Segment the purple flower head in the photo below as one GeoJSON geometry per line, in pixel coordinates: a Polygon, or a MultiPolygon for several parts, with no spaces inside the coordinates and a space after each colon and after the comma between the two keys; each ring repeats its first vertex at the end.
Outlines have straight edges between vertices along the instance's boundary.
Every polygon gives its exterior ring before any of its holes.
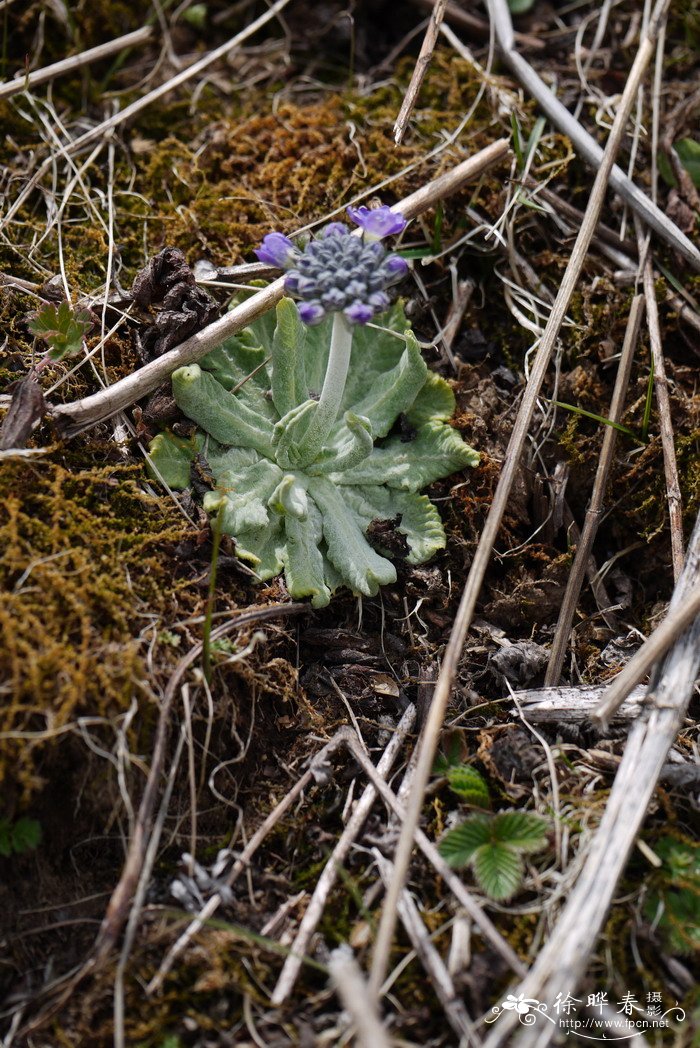
{"type": "Polygon", "coordinates": [[[362,229],[367,239],[376,240],[402,232],[407,225],[407,221],[402,214],[395,212],[387,205],[383,205],[375,209],[370,209],[364,206],[357,208],[350,206],[346,209],[351,220],[362,229]]]}
{"type": "Polygon", "coordinates": [[[261,247],[254,252],[262,263],[284,269],[290,268],[299,257],[299,253],[290,239],[277,231],[266,235],[263,240],[261,247]]]}
{"type": "Polygon", "coordinates": [[[326,317],[326,312],[320,303],[316,302],[301,302],[298,308],[300,318],[306,325],[312,326],[321,322],[326,317]]]}
{"type": "Polygon", "coordinates": [[[370,321],[374,315],[375,311],[372,305],[364,303],[360,301],[356,301],[343,310],[345,317],[353,324],[359,324],[363,325],[370,321]]]}
{"type": "Polygon", "coordinates": [[[379,240],[378,225],[384,227],[381,236],[404,229],[405,220],[385,207],[373,211],[363,208],[356,211],[361,215],[362,237],[351,235],[347,226],[337,222],[329,223],[302,247],[297,248],[285,237],[278,233],[268,234],[257,254],[262,261],[286,269],[285,290],[299,301],[299,316],[308,325],[317,324],[329,315],[342,313],[351,324],[365,324],[389,307],[390,299],[386,291],[406,274],[408,267],[405,261],[387,251],[379,240]]]}
{"type": "Polygon", "coordinates": [[[324,239],[331,236],[346,236],[350,232],[345,224],[338,222],[331,222],[321,229],[318,235],[319,237],[324,239]]]}

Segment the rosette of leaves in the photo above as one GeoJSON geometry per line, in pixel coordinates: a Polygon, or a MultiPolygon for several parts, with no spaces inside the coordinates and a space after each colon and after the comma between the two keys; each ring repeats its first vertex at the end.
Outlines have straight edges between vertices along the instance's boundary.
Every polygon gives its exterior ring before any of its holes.
{"type": "Polygon", "coordinates": [[[369,597],[396,580],[396,570],[379,538],[368,541],[368,530],[374,522],[392,522],[406,548],[406,561],[413,565],[426,561],[445,545],[445,534],[437,509],[420,491],[437,479],[478,463],[478,455],[448,423],[456,404],[449,384],[428,370],[399,303],[376,319],[377,327],[357,326],[353,328],[350,361],[337,418],[320,445],[314,437],[314,414],[326,373],[337,314],[311,327],[303,323],[295,302],[285,297],[276,308],[196,363],[173,373],[173,391],[178,406],[199,428],[188,442],[165,432],[151,442],[151,459],[157,473],[173,489],[183,489],[190,483],[190,464],[198,455],[204,457],[216,485],[204,498],[204,509],[213,515],[221,510],[222,531],[234,537],[238,556],[249,563],[262,581],[283,572],[292,598],[310,597],[313,607],[324,607],[340,586],[369,597]]]}

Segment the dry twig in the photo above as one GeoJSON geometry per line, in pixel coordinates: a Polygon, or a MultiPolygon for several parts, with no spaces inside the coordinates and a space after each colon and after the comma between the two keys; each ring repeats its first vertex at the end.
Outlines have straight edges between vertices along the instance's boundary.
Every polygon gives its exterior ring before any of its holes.
{"type": "MultiPolygon", "coordinates": [[[[647,690],[648,705],[634,723],[600,824],[590,845],[584,866],[552,933],[528,975],[514,991],[543,1002],[555,1001],[557,993],[575,993],[604,920],[621,874],[645,816],[668,752],[682,725],[700,667],[700,523],[699,516],[691,540],[684,570],[674,592],[668,621],[672,622],[674,646],[652,679],[647,690]],[[685,625],[694,618],[693,624],[681,635],[685,625]]],[[[505,1045],[521,1048],[546,1048],[557,1031],[556,1026],[532,1027],[513,1036],[518,1017],[503,1014],[484,1048],[500,1048],[505,1045]]]]}
{"type": "Polygon", "coordinates": [[[150,39],[154,29],[150,26],[144,26],[139,29],[96,46],[40,69],[29,72],[22,72],[13,79],[0,83],[0,99],[7,98],[35,87],[93,62],[101,60],[111,55],[146,42],[150,39]]]}
{"type": "Polygon", "coordinates": [[[384,981],[393,935],[398,898],[405,883],[416,831],[440,733],[451,690],[479,592],[509,497],[538,397],[570,299],[583,267],[587,251],[598,224],[610,173],[625,131],[637,90],[653,52],[655,36],[669,0],[658,0],[646,37],[642,40],[625,88],[594,183],[582,224],[538,349],[528,384],[523,397],[505,457],[503,468],[464,589],[421,740],[416,777],[396,853],[394,876],[386,898],[376,942],[370,986],[376,994],[384,981]]]}
{"type": "Polygon", "coordinates": [[[432,8],[429,21],[418,58],[413,73],[394,126],[394,135],[396,146],[400,145],[402,141],[421,86],[429,65],[446,8],[447,0],[437,0],[432,8]]]}
{"type": "MultiPolygon", "coordinates": [[[[569,639],[573,619],[587,566],[603,511],[603,503],[613,459],[617,433],[613,426],[606,426],[591,498],[563,599],[544,683],[546,687],[555,686],[559,681],[569,639]]],[[[611,422],[620,423],[642,316],[644,298],[640,295],[633,300],[629,316],[608,418],[611,422]]]]}
{"type": "MultiPolygon", "coordinates": [[[[597,142],[572,115],[540,78],[527,61],[516,50],[511,18],[506,0],[488,0],[488,5],[498,42],[511,69],[523,85],[535,99],[552,122],[560,131],[568,136],[581,156],[592,168],[597,169],[603,161],[603,151],[597,142]]],[[[611,186],[635,211],[644,222],[668,243],[678,251],[695,270],[700,271],[700,251],[662,211],[629,179],[619,167],[613,166],[608,180],[611,186]]],[[[652,15],[652,23],[657,21],[652,15]]]]}

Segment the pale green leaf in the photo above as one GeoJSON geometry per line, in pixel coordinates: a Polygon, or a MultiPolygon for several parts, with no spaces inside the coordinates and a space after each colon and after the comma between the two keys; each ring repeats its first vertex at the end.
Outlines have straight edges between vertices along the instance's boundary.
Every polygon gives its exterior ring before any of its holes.
{"type": "Polygon", "coordinates": [[[348,411],[345,415],[343,429],[337,434],[332,445],[322,450],[316,459],[306,470],[311,475],[322,475],[351,468],[368,458],[373,449],[372,426],[368,419],[348,411]]]}
{"type": "Polygon", "coordinates": [[[411,441],[403,442],[397,437],[389,437],[382,447],[375,447],[369,459],[351,470],[332,476],[334,483],[345,485],[386,484],[390,487],[402,490],[417,491],[436,480],[462,469],[478,465],[480,455],[463,442],[457,431],[440,421],[426,423],[411,441]]]}
{"type": "Polygon", "coordinates": [[[309,501],[306,519],[302,520],[289,515],[285,519],[286,541],[284,557],[285,563],[285,576],[288,590],[296,599],[307,596],[311,598],[312,607],[318,608],[326,606],[330,600],[331,591],[325,580],[324,558],[320,550],[323,527],[321,514],[313,502],[309,501]]]}
{"type": "Polygon", "coordinates": [[[309,492],[323,516],[323,532],[328,557],[352,590],[367,596],[375,596],[381,585],[391,584],[396,581],[396,571],[391,562],[377,554],[367,542],[355,515],[345,502],[341,493],[335,485],[324,477],[310,477],[309,482],[309,492]]]}
{"type": "Polygon", "coordinates": [[[264,455],[273,458],[272,437],[272,428],[269,421],[251,409],[233,394],[228,393],[215,378],[195,364],[179,368],[172,376],[173,390],[177,404],[186,415],[222,444],[254,448],[264,455]]]}
{"type": "Polygon", "coordinates": [[[487,895],[496,901],[507,901],[516,893],[522,882],[524,866],[521,856],[513,849],[503,843],[491,843],[481,846],[475,853],[472,865],[477,882],[487,895]]]}
{"type": "Polygon", "coordinates": [[[271,347],[272,363],[271,389],[273,402],[280,416],[284,416],[288,412],[308,399],[305,370],[304,351],[308,328],[300,320],[297,307],[291,299],[285,298],[278,303],[276,311],[277,322],[271,347]]]}
{"type": "Polygon", "coordinates": [[[191,464],[196,457],[197,449],[193,440],[185,440],[166,432],[156,435],[150,443],[149,448],[149,456],[146,461],[147,469],[153,478],[161,481],[174,490],[182,490],[188,487],[190,483],[191,464]]]}
{"type": "Polygon", "coordinates": [[[454,394],[448,382],[438,375],[429,371],[425,381],[413,404],[406,413],[406,420],[411,426],[418,427],[433,420],[448,421],[454,413],[456,405],[454,394]]]}
{"type": "Polygon", "coordinates": [[[40,823],[36,820],[28,817],[21,817],[15,823],[12,829],[12,845],[15,853],[21,854],[27,851],[34,850],[39,846],[42,835],[42,831],[40,823]]]}
{"type": "Polygon", "coordinates": [[[376,376],[371,389],[363,398],[353,404],[353,412],[370,420],[374,439],[386,436],[399,415],[409,410],[426,381],[427,367],[421,355],[418,343],[410,329],[404,333],[405,347],[398,363],[391,369],[376,376]]]}

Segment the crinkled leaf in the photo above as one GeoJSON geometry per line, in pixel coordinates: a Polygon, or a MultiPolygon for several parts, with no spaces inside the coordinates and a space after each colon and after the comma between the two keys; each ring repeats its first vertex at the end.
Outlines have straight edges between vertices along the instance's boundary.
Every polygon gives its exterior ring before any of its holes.
{"type": "Polygon", "coordinates": [[[425,424],[411,441],[403,443],[399,437],[389,437],[382,447],[375,447],[369,459],[351,470],[332,476],[334,483],[345,485],[386,484],[390,487],[402,490],[417,491],[431,483],[458,470],[476,466],[480,456],[463,441],[455,429],[439,421],[425,424]]]}
{"type": "Polygon", "coordinates": [[[204,507],[207,512],[214,512],[218,507],[218,500],[222,494],[225,498],[225,503],[222,524],[222,531],[233,536],[251,529],[264,528],[268,526],[270,519],[268,504],[271,497],[282,477],[282,471],[273,463],[262,457],[259,462],[240,472],[231,486],[226,483],[226,474],[220,471],[215,476],[218,491],[206,494],[204,501],[204,507]]]}
{"type": "Polygon", "coordinates": [[[514,812],[504,812],[494,816],[492,829],[493,839],[501,842],[523,852],[534,852],[542,849],[547,843],[547,821],[536,813],[514,812]]]}
{"type": "Polygon", "coordinates": [[[425,381],[413,404],[405,414],[409,424],[418,427],[433,420],[448,421],[454,413],[456,405],[454,394],[448,382],[435,373],[428,371],[425,381]]]}
{"type": "Polygon", "coordinates": [[[391,562],[377,554],[368,543],[354,514],[346,504],[341,493],[335,485],[324,477],[310,477],[308,490],[323,516],[323,534],[326,544],[328,557],[352,590],[368,596],[375,596],[380,586],[396,582],[396,571],[391,562]]]}
{"type": "Polygon", "coordinates": [[[304,358],[307,327],[300,320],[297,307],[293,301],[286,298],[278,303],[276,311],[277,321],[271,348],[272,360],[272,375],[271,380],[272,398],[279,415],[283,416],[295,407],[308,399],[304,358]]]}
{"type": "Polygon", "coordinates": [[[57,307],[51,303],[43,306],[28,326],[30,331],[36,336],[44,339],[49,345],[48,355],[54,360],[58,361],[76,354],[81,350],[83,339],[92,326],[92,319],[89,312],[82,310],[74,310],[65,300],[57,307]]]}
{"type": "MultiPolygon", "coordinates": [[[[309,512],[309,502],[306,492],[306,486],[299,481],[293,474],[288,474],[282,477],[269,499],[269,507],[282,516],[288,516],[301,521],[306,520],[309,512]]],[[[319,541],[322,536],[319,532],[319,541]]]]}
{"type": "Polygon", "coordinates": [[[269,379],[265,362],[267,358],[265,352],[261,347],[247,344],[243,335],[228,339],[225,343],[209,353],[199,362],[202,369],[210,373],[227,390],[237,389],[235,396],[253,410],[273,422],[277,421],[277,413],[267,394],[269,387],[269,379]]]}
{"type": "Polygon", "coordinates": [[[513,849],[502,843],[483,844],[475,853],[472,865],[477,882],[487,895],[496,901],[507,901],[516,893],[522,882],[524,866],[521,856],[513,849]]]}
{"type": "Polygon", "coordinates": [[[285,577],[288,589],[296,598],[307,596],[312,598],[312,606],[318,608],[326,606],[330,600],[331,591],[325,580],[324,558],[320,549],[323,532],[322,515],[310,499],[306,517],[303,521],[291,515],[285,518],[286,542],[284,558],[285,562],[285,577]]]}
{"type": "Polygon", "coordinates": [[[361,399],[353,404],[353,413],[365,417],[370,421],[374,438],[386,437],[399,415],[408,411],[414,403],[419,392],[425,383],[428,368],[421,355],[419,345],[411,330],[405,332],[405,349],[395,367],[377,376],[373,382],[371,390],[361,399]]]}
{"type": "Polygon", "coordinates": [[[272,437],[272,427],[268,420],[252,410],[234,395],[228,393],[214,377],[200,368],[196,363],[179,369],[172,376],[173,390],[178,406],[192,419],[221,444],[254,448],[264,455],[273,458],[272,437]]]}
{"type": "Polygon", "coordinates": [[[343,496],[361,520],[364,532],[374,520],[392,520],[399,516],[397,530],[407,538],[410,551],[406,561],[410,564],[423,563],[446,545],[444,529],[438,512],[427,496],[419,495],[412,492],[393,491],[379,485],[367,486],[348,486],[343,488],[343,496]]]}
{"type": "Polygon", "coordinates": [[[337,435],[332,445],[323,450],[307,470],[310,475],[322,475],[351,468],[368,458],[373,448],[372,425],[368,419],[350,412],[346,412],[342,431],[337,435]]]}
{"type": "Polygon", "coordinates": [[[450,787],[454,793],[467,803],[480,807],[488,807],[490,803],[489,790],[483,777],[475,768],[465,764],[448,767],[445,773],[450,787]]]}
{"type": "Polygon", "coordinates": [[[487,815],[472,815],[464,822],[447,833],[440,843],[439,848],[440,853],[450,865],[456,868],[461,868],[468,864],[477,850],[481,847],[491,842],[491,817],[487,815]]]}

